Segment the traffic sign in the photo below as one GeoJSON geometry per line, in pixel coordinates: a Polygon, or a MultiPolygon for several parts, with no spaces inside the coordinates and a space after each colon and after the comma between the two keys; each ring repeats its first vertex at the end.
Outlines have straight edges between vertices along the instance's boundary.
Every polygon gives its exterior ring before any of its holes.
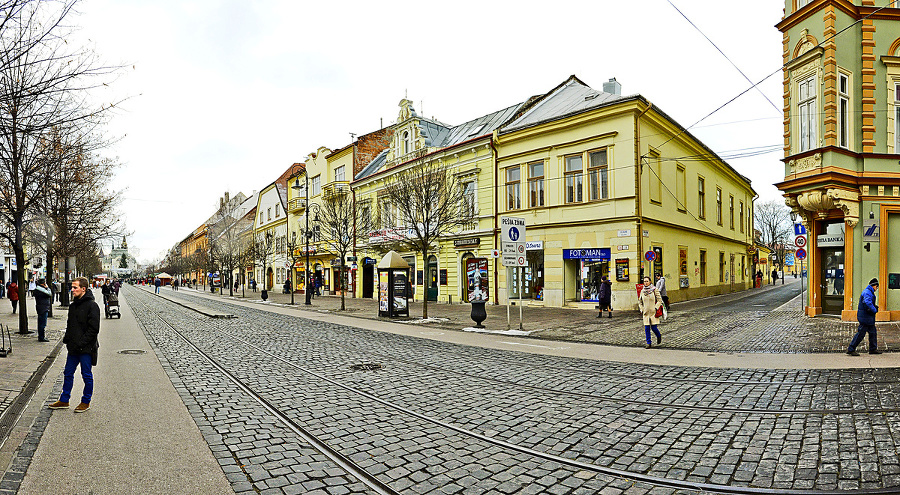
{"type": "Polygon", "coordinates": [[[805,226],[799,223],[795,223],[794,226],[794,231],[796,236],[806,235],[806,231],[805,226]]]}
{"type": "Polygon", "coordinates": [[[807,243],[807,237],[805,236],[797,236],[795,239],[795,244],[798,248],[802,248],[806,247],[807,243]]]}
{"type": "Polygon", "coordinates": [[[504,242],[523,242],[524,244],[526,233],[525,218],[509,217],[501,217],[501,240],[504,242]]]}
{"type": "Polygon", "coordinates": [[[799,248],[796,252],[795,254],[797,259],[802,260],[806,258],[807,254],[806,250],[802,248],[799,248]]]}
{"type": "Polygon", "coordinates": [[[500,256],[500,250],[496,249],[492,249],[491,253],[491,257],[494,258],[499,258],[500,256]]]}
{"type": "Polygon", "coordinates": [[[656,258],[656,253],[652,250],[646,252],[644,256],[647,261],[654,261],[656,258]]]}

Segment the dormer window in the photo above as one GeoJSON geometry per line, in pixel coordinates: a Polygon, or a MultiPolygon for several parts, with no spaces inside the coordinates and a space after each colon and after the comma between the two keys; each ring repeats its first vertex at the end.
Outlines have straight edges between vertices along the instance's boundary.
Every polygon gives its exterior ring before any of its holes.
{"type": "Polygon", "coordinates": [[[404,131],[402,135],[402,155],[405,155],[411,152],[411,148],[410,135],[409,131],[404,131]]]}

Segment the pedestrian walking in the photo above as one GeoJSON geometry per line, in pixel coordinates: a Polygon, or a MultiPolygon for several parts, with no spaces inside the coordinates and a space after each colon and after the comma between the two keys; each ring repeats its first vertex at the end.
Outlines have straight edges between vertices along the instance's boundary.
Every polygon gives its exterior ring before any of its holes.
{"type": "Polygon", "coordinates": [[[6,286],[4,283],[2,279],[0,279],[0,298],[1,298],[5,297],[6,291],[6,286]]]}
{"type": "Polygon", "coordinates": [[[35,309],[37,314],[38,328],[38,342],[50,342],[45,336],[45,333],[49,311],[53,300],[53,296],[52,292],[46,283],[45,279],[39,279],[36,285],[34,294],[35,296],[35,309]]]}
{"type": "Polygon", "coordinates": [[[8,296],[11,302],[13,315],[16,313],[19,300],[18,286],[16,282],[11,282],[8,287],[8,296]]]}
{"type": "Polygon", "coordinates": [[[847,354],[853,356],[860,356],[856,349],[861,342],[866,333],[868,333],[868,354],[881,354],[882,352],[877,350],[877,331],[875,325],[875,319],[878,308],[876,301],[877,296],[876,291],[879,286],[878,278],[873,278],[863,290],[859,300],[857,316],[859,325],[857,332],[848,347],[847,354]]]}
{"type": "Polygon", "coordinates": [[[669,299],[667,295],[666,284],[666,280],[664,276],[660,274],[656,282],[656,286],[661,296],[666,312],[670,311],[669,310],[669,299]]]}
{"type": "Polygon", "coordinates": [[[597,317],[601,318],[604,310],[608,310],[608,318],[611,318],[611,314],[612,310],[611,305],[611,283],[608,279],[608,277],[604,275],[599,282],[598,297],[598,303],[599,313],[597,317]]]}
{"type": "Polygon", "coordinates": [[[771,275],[772,284],[774,285],[778,279],[778,273],[776,269],[773,269],[771,275]]]}
{"type": "Polygon", "coordinates": [[[157,276],[154,281],[155,291],[156,295],[160,293],[161,279],[160,280],[157,276]]]}
{"type": "Polygon", "coordinates": [[[64,409],[68,408],[74,381],[75,369],[80,366],[84,387],[80,404],[75,409],[76,413],[84,412],[89,409],[92,398],[94,383],[92,373],[92,366],[96,365],[96,355],[98,348],[98,338],[100,323],[100,310],[90,289],[88,280],[83,277],[79,277],[74,280],[72,291],[74,299],[69,308],[66,330],[64,340],[67,350],[67,356],[64,372],[63,390],[58,401],[50,405],[50,409],[64,409]]]}
{"type": "Polygon", "coordinates": [[[641,311],[645,330],[646,344],[645,348],[652,348],[651,335],[651,330],[656,336],[656,345],[661,345],[661,334],[658,328],[659,321],[659,316],[658,309],[661,309],[663,303],[658,289],[652,284],[649,276],[645,276],[643,280],[644,286],[639,296],[639,307],[641,311]]]}

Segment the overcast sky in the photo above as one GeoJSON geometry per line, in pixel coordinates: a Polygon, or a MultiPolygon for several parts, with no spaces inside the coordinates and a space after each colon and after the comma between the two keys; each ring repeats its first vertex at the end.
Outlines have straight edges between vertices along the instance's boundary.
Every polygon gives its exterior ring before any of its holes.
{"type": "MultiPolygon", "coordinates": [[[[128,67],[114,85],[116,94],[131,97],[113,118],[107,132],[122,138],[106,155],[118,157],[122,166],[112,187],[125,190],[121,214],[132,234],[128,245],[142,262],[156,260],[213,214],[223,192],[252,194],[274,181],[280,173],[321,146],[335,149],[350,144],[350,133],[365,134],[396,121],[399,101],[407,95],[420,114],[455,125],[547,92],[573,74],[596,89],[613,76],[623,85],[622,94],[641,94],[687,128],[749,88],[751,84],[666,0],[576,1],[530,4],[517,1],[393,2],[360,2],[143,0],[82,0],[73,19],[104,61],[128,67]]],[[[782,140],[781,34],[774,27],[783,14],[783,1],[725,2],[718,0],[671,0],[754,83],[777,71],[763,83],[689,130],[749,179],[763,201],[781,196],[772,184],[783,179],[782,140]],[[763,148],[777,151],[752,157],[730,158],[763,148]]]]}

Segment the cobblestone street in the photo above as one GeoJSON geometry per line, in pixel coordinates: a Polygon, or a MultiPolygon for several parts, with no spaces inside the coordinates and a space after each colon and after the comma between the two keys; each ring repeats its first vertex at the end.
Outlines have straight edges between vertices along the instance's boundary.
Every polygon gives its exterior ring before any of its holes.
{"type": "MultiPolygon", "coordinates": [[[[732,367],[709,367],[693,363],[666,365],[542,354],[459,344],[333,322],[325,316],[348,314],[379,325],[372,301],[346,300],[348,311],[339,311],[339,297],[317,297],[311,309],[281,293],[264,302],[254,298],[232,298],[189,290],[163,290],[159,297],[144,287],[123,288],[123,324],[134,318],[191,417],[219,471],[235,493],[334,495],[347,493],[538,494],[643,494],[758,493],[836,493],[866,490],[889,494],[900,489],[900,369],[896,368],[897,329],[894,324],[879,324],[880,345],[889,352],[868,361],[874,368],[782,369],[740,366],[747,360],[734,360],[732,367]]],[[[591,310],[525,307],[524,331],[531,342],[561,341],[608,345],[645,355],[687,348],[746,358],[754,354],[832,352],[836,359],[863,359],[840,355],[856,327],[835,319],[803,317],[788,285],[676,304],[664,324],[661,349],[643,350],[643,331],[635,311],[615,311],[612,318],[599,318],[591,310]]],[[[42,493],[47,463],[39,453],[58,418],[44,410],[0,486],[0,495],[42,493]]],[[[468,306],[431,304],[428,312],[435,320],[405,319],[405,327],[467,335],[468,306]]],[[[506,335],[506,307],[489,308],[488,330],[506,335]]],[[[119,320],[106,320],[107,338],[114,338],[119,320]]],[[[112,404],[101,400],[91,415],[99,415],[112,404]]],[[[58,374],[48,401],[58,392],[62,380],[58,374]]]]}

